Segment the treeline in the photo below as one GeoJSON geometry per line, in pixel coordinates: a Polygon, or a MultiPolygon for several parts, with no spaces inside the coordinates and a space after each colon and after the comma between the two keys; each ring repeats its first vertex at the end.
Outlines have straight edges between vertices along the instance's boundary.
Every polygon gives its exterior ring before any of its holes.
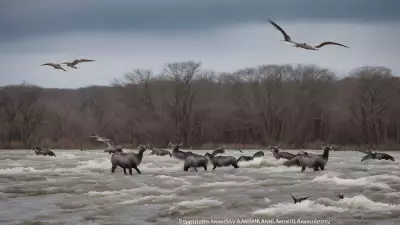
{"type": "Polygon", "coordinates": [[[145,144],[150,143],[155,146],[165,147],[169,141],[175,142],[183,141],[185,147],[212,147],[222,144],[241,146],[262,146],[279,143],[286,147],[301,148],[328,143],[339,145],[368,146],[376,146],[395,149],[400,143],[400,81],[389,69],[381,67],[366,67],[355,69],[347,76],[340,78],[331,71],[311,65],[268,65],[240,70],[233,73],[217,73],[201,69],[200,63],[192,62],[170,63],[161,74],[154,74],[150,71],[138,70],[125,76],[123,80],[117,80],[110,86],[95,86],[77,89],[46,89],[27,84],[1,87],[0,92],[0,148],[31,148],[37,145],[59,148],[83,148],[98,147],[98,143],[89,140],[88,136],[93,133],[109,137],[117,143],[145,144]]]}

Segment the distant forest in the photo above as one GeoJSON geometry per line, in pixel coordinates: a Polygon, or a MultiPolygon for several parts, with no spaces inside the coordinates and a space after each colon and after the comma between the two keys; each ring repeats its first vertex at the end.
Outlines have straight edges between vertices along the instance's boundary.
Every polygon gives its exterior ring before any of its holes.
{"type": "Polygon", "coordinates": [[[87,138],[91,134],[98,134],[112,139],[116,144],[129,143],[135,146],[139,144],[151,144],[156,147],[166,147],[168,143],[182,141],[185,148],[211,148],[223,145],[234,147],[259,147],[279,143],[282,147],[293,148],[319,148],[323,142],[340,146],[371,146],[394,150],[400,146],[400,79],[392,74],[390,69],[382,67],[365,67],[354,69],[346,77],[339,77],[332,71],[312,65],[265,65],[254,68],[247,68],[231,73],[218,73],[201,68],[200,63],[190,61],[168,64],[160,75],[146,70],[138,70],[128,74],[122,80],[115,80],[111,86],[93,86],[76,89],[63,89],[43,88],[25,83],[18,85],[0,87],[0,148],[5,149],[31,148],[37,146],[66,149],[73,148],[103,148],[103,146],[87,138]]]}

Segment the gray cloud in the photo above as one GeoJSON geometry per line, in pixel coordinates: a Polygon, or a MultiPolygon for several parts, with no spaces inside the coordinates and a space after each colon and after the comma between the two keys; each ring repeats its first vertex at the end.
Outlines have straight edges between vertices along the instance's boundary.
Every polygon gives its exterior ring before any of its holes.
{"type": "Polygon", "coordinates": [[[20,0],[16,1],[8,0],[0,2],[0,40],[14,40],[18,38],[27,38],[31,36],[44,36],[77,31],[104,31],[115,32],[129,30],[139,32],[171,33],[177,31],[208,29],[244,23],[262,22],[270,18],[279,21],[298,21],[302,20],[323,21],[379,22],[388,21],[400,21],[400,15],[397,11],[400,6],[400,0],[354,0],[350,1],[344,0],[304,0],[300,1],[288,0],[271,1],[267,0],[180,0],[148,0],[144,1],[134,0],[121,0],[117,1],[101,0],[71,0],[65,1],[43,0],[20,0]]]}
{"type": "Polygon", "coordinates": [[[392,27],[399,27],[400,23],[384,25],[374,24],[328,23],[300,23],[282,22],[281,24],[295,40],[316,43],[327,40],[338,41],[351,47],[350,49],[333,46],[328,46],[320,51],[310,51],[298,49],[279,41],[283,36],[267,23],[256,23],[237,26],[231,26],[207,32],[176,33],[172,34],[156,35],[139,34],[135,32],[119,32],[115,33],[105,32],[79,32],[13,42],[0,44],[0,48],[8,53],[0,53],[0,67],[2,71],[0,78],[0,85],[20,83],[22,80],[45,87],[55,87],[74,88],[89,85],[109,85],[114,78],[122,78],[124,74],[137,68],[144,69],[151,69],[157,73],[161,72],[166,63],[180,61],[195,60],[203,63],[203,68],[215,70],[221,72],[225,71],[229,72],[246,67],[252,67],[264,64],[312,64],[331,69],[341,75],[346,74],[354,68],[368,65],[375,66],[384,66],[392,69],[396,73],[400,72],[397,55],[400,50],[397,44],[400,31],[392,27]],[[71,70],[67,73],[38,65],[47,62],[63,62],[76,58],[92,58],[98,61],[80,65],[78,70],[71,70]]]}
{"type": "Polygon", "coordinates": [[[71,0],[65,1],[43,0],[8,0],[0,2],[0,67],[2,71],[0,78],[0,86],[19,83],[23,80],[44,87],[57,87],[72,88],[90,85],[107,85],[113,80],[136,68],[151,69],[159,73],[165,64],[170,62],[194,60],[203,62],[203,68],[229,72],[245,67],[252,67],[263,64],[312,64],[331,69],[342,75],[354,68],[367,65],[389,67],[396,73],[400,73],[400,67],[397,62],[400,49],[397,43],[400,36],[400,14],[396,12],[400,5],[400,0],[335,0],[281,0],[277,1],[261,0],[133,0],[110,1],[106,0],[71,0]],[[310,43],[318,43],[322,41],[337,41],[352,47],[349,49],[329,46],[317,52],[297,49],[280,42],[282,35],[267,22],[267,18],[271,18],[284,28],[294,40],[310,43]],[[66,73],[38,65],[47,62],[64,62],[76,58],[93,58],[98,62],[84,64],[77,70],[66,73]]]}

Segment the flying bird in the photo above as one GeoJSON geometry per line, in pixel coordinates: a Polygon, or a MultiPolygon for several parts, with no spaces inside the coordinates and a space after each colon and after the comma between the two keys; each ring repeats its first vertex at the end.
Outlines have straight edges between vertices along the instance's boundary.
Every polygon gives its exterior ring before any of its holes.
{"type": "Polygon", "coordinates": [[[107,146],[107,150],[106,148],[105,152],[109,152],[111,155],[111,152],[113,152],[119,149],[123,150],[122,149],[131,145],[132,144],[122,145],[114,145],[112,141],[109,139],[101,137],[97,135],[92,135],[88,137],[97,139],[95,140],[101,142],[107,146]]]}
{"type": "Polygon", "coordinates": [[[335,192],[338,198],[339,197],[341,199],[345,198],[344,197],[344,195],[342,194],[338,194],[340,193],[335,192]]]}
{"type": "Polygon", "coordinates": [[[104,142],[112,141],[109,139],[107,139],[94,134],[88,137],[91,138],[95,138],[96,140],[97,141],[105,143],[104,142]]]}
{"type": "Polygon", "coordinates": [[[41,66],[45,66],[45,65],[53,67],[55,69],[59,69],[65,71],[66,72],[68,71],[64,69],[60,64],[52,63],[44,63],[46,64],[42,64],[41,66]]]}
{"type": "Polygon", "coordinates": [[[243,153],[243,151],[239,148],[235,149],[241,153],[243,153]]]}
{"type": "Polygon", "coordinates": [[[311,197],[313,196],[299,198],[295,198],[290,192],[290,196],[291,195],[293,199],[295,204],[298,203],[299,203],[304,200],[306,200],[311,197]]]}
{"type": "Polygon", "coordinates": [[[314,45],[314,46],[306,44],[307,43],[301,43],[293,41],[292,40],[290,36],[279,26],[274,22],[272,20],[268,19],[269,22],[278,30],[283,34],[284,38],[284,40],[280,40],[292,45],[295,47],[310,50],[320,50],[318,49],[326,45],[336,45],[344,47],[349,48],[349,47],[338,43],[329,41],[321,43],[322,44],[314,45]]]}
{"type": "Polygon", "coordinates": [[[76,69],[77,69],[76,65],[83,62],[92,62],[96,60],[84,59],[77,59],[71,62],[65,62],[61,64],[66,65],[68,66],[66,67],[70,67],[76,69]]]}

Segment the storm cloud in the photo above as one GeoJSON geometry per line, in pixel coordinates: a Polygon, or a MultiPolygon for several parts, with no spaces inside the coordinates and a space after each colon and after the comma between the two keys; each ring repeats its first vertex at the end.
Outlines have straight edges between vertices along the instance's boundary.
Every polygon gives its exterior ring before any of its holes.
{"type": "Polygon", "coordinates": [[[344,73],[358,66],[373,65],[386,66],[396,72],[400,71],[396,58],[400,49],[396,43],[400,37],[400,14],[396,12],[400,5],[399,0],[355,0],[351,1],[307,0],[302,1],[288,0],[273,1],[259,0],[240,1],[236,0],[158,0],[136,1],[79,0],[59,1],[44,0],[30,1],[26,0],[14,1],[0,2],[0,66],[3,70],[0,79],[0,85],[19,83],[23,80],[42,86],[55,87],[78,87],[92,84],[101,85],[109,84],[112,79],[119,77],[136,68],[148,68],[157,71],[161,70],[165,63],[190,60],[201,61],[206,68],[221,71],[232,71],[240,68],[265,64],[305,63],[314,64],[344,73]],[[283,36],[266,21],[269,17],[282,26],[295,40],[317,43],[328,40],[337,41],[350,46],[350,50],[330,46],[318,52],[313,52],[297,49],[279,42],[283,36]],[[56,62],[70,60],[77,57],[96,58],[96,63],[82,65],[79,70],[67,73],[37,66],[45,62],[56,62]]]}

